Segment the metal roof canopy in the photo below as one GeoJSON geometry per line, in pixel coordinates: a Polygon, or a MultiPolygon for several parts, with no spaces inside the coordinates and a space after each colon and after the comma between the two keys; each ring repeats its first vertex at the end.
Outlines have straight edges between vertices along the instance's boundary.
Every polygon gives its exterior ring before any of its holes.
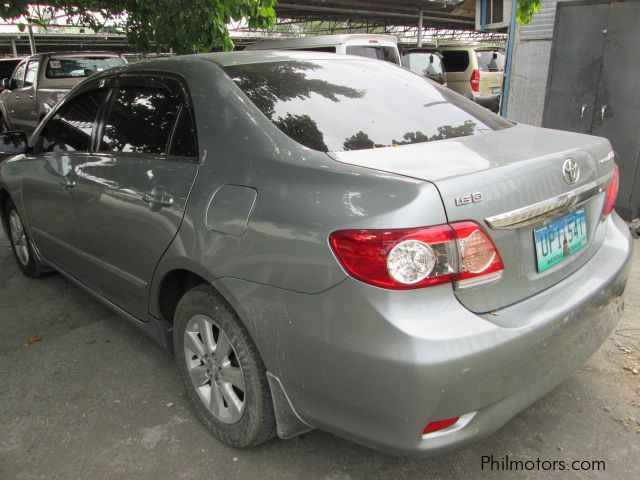
{"type": "Polygon", "coordinates": [[[275,7],[279,19],[289,19],[301,22],[323,21],[328,22],[345,22],[361,24],[384,26],[416,26],[422,10],[424,22],[432,27],[442,27],[466,29],[473,29],[475,25],[475,0],[396,0],[392,1],[384,0],[279,0],[275,7]]]}

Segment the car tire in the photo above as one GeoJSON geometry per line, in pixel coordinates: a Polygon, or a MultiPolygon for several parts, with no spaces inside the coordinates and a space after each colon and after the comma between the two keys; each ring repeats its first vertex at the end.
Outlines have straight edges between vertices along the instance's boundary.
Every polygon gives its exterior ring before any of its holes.
{"type": "Polygon", "coordinates": [[[275,415],[265,367],[256,347],[238,316],[220,294],[208,285],[200,285],[187,292],[178,303],[174,319],[173,331],[174,351],[181,375],[193,404],[197,415],[204,425],[221,441],[233,447],[253,447],[265,442],[275,435],[275,415]]]}
{"type": "Polygon", "coordinates": [[[31,278],[37,278],[41,276],[44,270],[43,266],[35,254],[33,246],[29,234],[25,228],[22,218],[15,205],[11,200],[8,200],[6,208],[6,223],[9,239],[14,256],[18,266],[24,275],[31,278]]]}

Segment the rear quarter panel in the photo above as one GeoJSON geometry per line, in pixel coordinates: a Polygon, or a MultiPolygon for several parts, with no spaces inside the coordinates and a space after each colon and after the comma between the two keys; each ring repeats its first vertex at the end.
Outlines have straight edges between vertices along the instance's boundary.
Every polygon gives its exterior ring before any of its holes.
{"type": "MultiPolygon", "coordinates": [[[[240,91],[217,65],[193,64],[194,76],[189,75],[197,122],[201,166],[187,205],[185,219],[178,235],[159,265],[154,283],[173,269],[191,265],[206,279],[234,278],[310,294],[326,290],[347,278],[328,245],[328,235],[335,230],[361,228],[395,228],[444,223],[446,219],[441,200],[435,187],[427,182],[337,162],[325,154],[301,146],[280,132],[240,91]],[[258,191],[245,234],[240,237],[228,235],[206,228],[204,219],[213,195],[223,185],[242,185],[258,191]]],[[[151,298],[152,313],[157,313],[157,299],[151,298]]]]}

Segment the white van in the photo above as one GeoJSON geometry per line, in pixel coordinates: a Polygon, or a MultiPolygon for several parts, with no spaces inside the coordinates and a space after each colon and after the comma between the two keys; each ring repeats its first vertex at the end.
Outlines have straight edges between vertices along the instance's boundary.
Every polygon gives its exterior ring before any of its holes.
{"type": "Polygon", "coordinates": [[[391,35],[373,34],[342,34],[338,35],[309,36],[298,38],[267,40],[261,41],[247,46],[244,50],[297,50],[330,52],[334,53],[356,55],[388,61],[400,65],[400,57],[397,45],[397,38],[391,35]]]}

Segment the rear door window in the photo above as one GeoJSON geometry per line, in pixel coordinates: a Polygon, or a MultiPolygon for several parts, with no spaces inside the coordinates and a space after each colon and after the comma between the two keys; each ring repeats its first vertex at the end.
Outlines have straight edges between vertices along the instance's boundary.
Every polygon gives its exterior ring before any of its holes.
{"type": "Polygon", "coordinates": [[[469,66],[469,53],[465,50],[447,50],[449,51],[442,51],[444,64],[447,72],[462,72],[466,71],[469,66]]]}
{"type": "Polygon", "coordinates": [[[197,147],[196,132],[193,121],[191,110],[185,107],[183,107],[180,112],[178,120],[173,134],[172,143],[170,149],[170,155],[175,156],[192,158],[197,156],[197,147]]]}
{"type": "Polygon", "coordinates": [[[477,61],[479,70],[485,72],[495,72],[504,71],[505,57],[504,53],[498,51],[482,50],[476,52],[477,61]]]}
{"type": "Polygon", "coordinates": [[[455,93],[405,69],[392,66],[387,63],[352,59],[337,60],[291,61],[240,65],[225,67],[225,71],[253,102],[280,130],[300,144],[319,151],[335,151],[354,150],[410,144],[485,133],[511,126],[510,122],[467,100],[455,93]]]}
{"type": "Polygon", "coordinates": [[[346,54],[354,55],[386,61],[398,64],[400,63],[396,50],[392,47],[379,46],[357,45],[348,45],[346,48],[346,54]]]}
{"type": "Polygon", "coordinates": [[[93,129],[95,128],[97,114],[107,95],[107,89],[102,89],[81,95],[71,100],[68,104],[61,108],[55,116],[49,120],[43,131],[40,153],[71,152],[88,152],[90,149],[93,129]]]}
{"type": "Polygon", "coordinates": [[[105,123],[103,134],[100,144],[100,151],[131,153],[165,154],[167,146],[180,104],[179,98],[168,90],[152,87],[125,86],[116,88],[111,107],[105,123]]]}

